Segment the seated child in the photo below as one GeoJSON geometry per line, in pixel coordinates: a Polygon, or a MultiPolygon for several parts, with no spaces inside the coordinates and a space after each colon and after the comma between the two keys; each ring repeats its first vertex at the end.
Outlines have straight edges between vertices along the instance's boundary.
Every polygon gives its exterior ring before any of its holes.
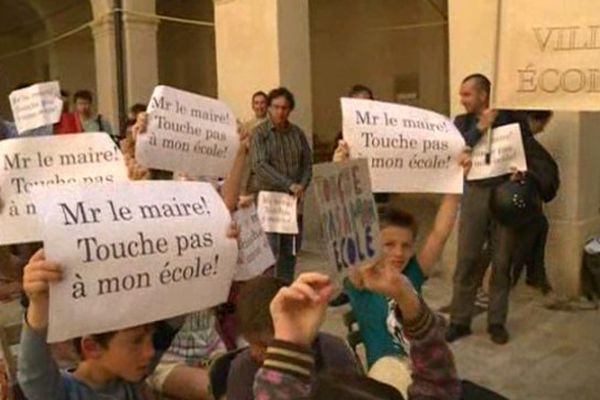
{"type": "MultiPolygon", "coordinates": [[[[242,351],[233,361],[229,372],[227,384],[227,399],[244,400],[254,400],[253,389],[254,378],[265,358],[267,345],[274,339],[273,322],[270,314],[269,305],[279,290],[285,287],[284,283],[273,277],[260,276],[248,281],[241,290],[237,312],[241,334],[250,345],[248,349],[242,351]]],[[[310,345],[315,354],[315,367],[317,372],[332,370],[357,374],[361,371],[354,355],[343,340],[334,336],[323,333],[318,333],[310,345]]]]}
{"type": "MultiPolygon", "coordinates": [[[[271,303],[270,308],[274,325],[274,338],[267,347],[265,361],[254,379],[254,398],[263,400],[312,399],[316,400],[342,399],[346,400],[375,399],[405,399],[402,394],[389,386],[358,375],[335,373],[315,374],[316,359],[310,349],[310,344],[316,336],[324,318],[333,289],[329,277],[316,273],[307,273],[299,276],[291,286],[280,290],[271,303]]],[[[433,313],[416,293],[408,278],[390,264],[385,265],[378,263],[358,271],[366,288],[394,301],[393,315],[405,329],[406,336],[410,342],[410,355],[413,380],[407,391],[408,400],[457,400],[461,398],[461,385],[458,379],[453,356],[444,339],[445,323],[444,318],[433,313]]]]}
{"type": "Polygon", "coordinates": [[[143,381],[149,371],[155,353],[153,341],[154,324],[147,324],[110,332],[85,336],[76,340],[76,347],[81,356],[81,363],[72,371],[60,371],[50,352],[50,347],[46,342],[46,333],[48,322],[49,284],[60,281],[62,275],[60,266],[46,260],[43,250],[39,250],[30,260],[24,270],[23,287],[30,301],[23,326],[18,364],[18,379],[21,389],[28,400],[85,400],[90,399],[141,400],[152,399],[151,394],[143,381]]]}
{"type": "MultiPolygon", "coordinates": [[[[406,276],[419,293],[430,272],[440,258],[446,242],[452,231],[458,212],[460,201],[460,195],[452,194],[444,194],[432,228],[422,248],[417,252],[415,247],[418,228],[415,218],[409,213],[391,210],[384,212],[380,219],[382,254],[384,265],[395,268],[406,276]]],[[[402,327],[390,314],[389,309],[393,306],[385,296],[365,289],[360,275],[356,271],[350,273],[345,283],[345,292],[349,296],[354,315],[358,322],[367,354],[367,362],[369,369],[381,358],[387,356],[407,357],[408,351],[407,343],[402,334],[402,327]]],[[[336,161],[348,160],[349,155],[349,147],[344,141],[340,141],[335,156],[336,161]]],[[[467,174],[470,164],[470,160],[467,154],[462,154],[460,162],[467,174]]]]}

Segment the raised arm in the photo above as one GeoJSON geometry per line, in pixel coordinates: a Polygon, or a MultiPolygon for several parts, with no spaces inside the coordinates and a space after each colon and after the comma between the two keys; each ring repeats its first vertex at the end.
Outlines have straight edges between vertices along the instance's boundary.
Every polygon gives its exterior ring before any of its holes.
{"type": "Polygon", "coordinates": [[[43,250],[39,250],[31,259],[24,270],[23,287],[30,301],[22,332],[18,364],[18,380],[21,388],[28,400],[41,400],[52,399],[67,400],[66,388],[58,367],[52,356],[50,348],[46,342],[46,331],[48,323],[49,284],[60,280],[62,276],[59,265],[46,261],[43,250]]]}

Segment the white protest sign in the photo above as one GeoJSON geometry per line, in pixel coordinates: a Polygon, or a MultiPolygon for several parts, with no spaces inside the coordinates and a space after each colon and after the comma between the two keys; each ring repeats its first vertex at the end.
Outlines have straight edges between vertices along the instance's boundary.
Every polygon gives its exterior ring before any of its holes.
{"type": "Polygon", "coordinates": [[[313,186],[318,214],[328,249],[329,256],[335,266],[334,272],[322,271],[337,278],[339,283],[346,274],[349,267],[358,266],[377,259],[380,247],[379,228],[377,210],[372,193],[367,160],[362,159],[338,163],[330,163],[318,164],[313,167],[313,186]]]}
{"type": "Polygon", "coordinates": [[[261,226],[256,207],[252,206],[237,210],[233,215],[233,219],[240,228],[240,236],[238,242],[238,250],[237,269],[234,278],[235,281],[245,281],[261,274],[270,267],[275,264],[275,259],[266,235],[261,226]]]}
{"type": "Polygon", "coordinates": [[[502,0],[496,64],[495,107],[505,109],[543,109],[573,111],[600,111],[600,17],[598,0],[579,0],[575,1],[555,0],[502,0]]]}
{"type": "Polygon", "coordinates": [[[522,171],[527,171],[527,166],[524,148],[519,124],[512,124],[499,127],[492,130],[492,143],[490,163],[486,164],[486,156],[488,152],[488,139],[481,139],[472,151],[472,167],[467,177],[468,181],[484,179],[505,175],[510,173],[515,169],[522,171]]]}
{"type": "Polygon", "coordinates": [[[36,193],[43,202],[42,206],[44,247],[47,259],[60,264],[63,268],[63,281],[50,287],[48,342],[54,342],[89,334],[116,330],[147,323],[207,308],[223,302],[227,299],[237,257],[236,240],[225,238],[231,220],[227,208],[214,188],[208,183],[161,181],[120,182],[111,186],[72,186],[57,190],[36,193]]]}
{"type": "Polygon", "coordinates": [[[297,211],[297,200],[295,197],[285,193],[276,192],[260,191],[258,197],[258,209],[257,211],[260,221],[262,227],[265,232],[287,234],[298,234],[297,211]]]}
{"type": "Polygon", "coordinates": [[[33,201],[31,194],[33,188],[45,188],[82,183],[91,184],[111,184],[115,182],[127,180],[127,173],[121,152],[106,133],[85,133],[87,134],[28,137],[0,141],[0,203],[5,204],[0,210],[0,244],[10,244],[37,241],[42,240],[36,211],[39,204],[33,201]]]}
{"type": "Polygon", "coordinates": [[[19,134],[29,130],[57,123],[60,119],[62,111],[63,103],[60,93],[59,83],[56,81],[34,84],[26,88],[13,91],[9,96],[9,99],[14,118],[15,125],[19,134]]]}
{"type": "Polygon", "coordinates": [[[225,177],[229,172],[239,146],[236,119],[227,105],[219,100],[165,86],[157,86],[154,90],[148,107],[149,119],[147,133],[138,137],[136,147],[136,159],[144,167],[183,172],[189,174],[216,177],[225,177]]]}
{"type": "Polygon", "coordinates": [[[373,192],[462,193],[463,171],[459,164],[458,158],[465,145],[460,133],[448,118],[434,112],[413,107],[369,100],[342,98],[343,126],[344,139],[349,145],[351,158],[368,158],[373,192]]]}

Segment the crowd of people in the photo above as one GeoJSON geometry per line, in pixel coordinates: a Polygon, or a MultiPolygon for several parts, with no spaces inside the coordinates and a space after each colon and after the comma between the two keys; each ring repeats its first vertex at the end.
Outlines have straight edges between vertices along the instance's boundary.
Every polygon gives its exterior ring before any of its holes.
{"type": "MultiPolygon", "coordinates": [[[[44,340],[48,324],[49,285],[62,279],[62,267],[46,259],[41,242],[0,248],[0,274],[15,284],[5,295],[23,290],[25,313],[18,365],[20,387],[27,399],[148,399],[157,394],[176,399],[203,399],[215,394],[213,360],[227,359],[227,367],[221,375],[224,398],[233,400],[256,399],[268,400],[301,398],[322,399],[420,399],[503,398],[460,379],[448,344],[470,334],[477,292],[483,289],[489,292],[488,329],[492,342],[503,345],[510,339],[506,328],[509,293],[526,266],[526,283],[546,293],[551,290],[545,271],[544,248],[549,226],[542,205],[554,198],[559,185],[558,165],[535,138],[553,117],[551,111],[498,111],[489,108],[491,82],[481,74],[466,76],[460,88],[460,98],[466,112],[454,120],[467,145],[459,160],[467,177],[471,166],[470,149],[488,137],[492,128],[517,122],[520,126],[529,169],[490,179],[466,181],[463,195],[443,194],[431,231],[417,250],[418,222],[413,214],[393,208],[393,193],[375,193],[380,213],[381,257],[378,261],[350,271],[340,295],[333,299],[334,288],[329,277],[318,273],[297,274],[295,261],[302,242],[303,200],[311,182],[313,155],[304,131],[289,120],[296,104],[293,94],[285,87],[251,95],[252,119],[238,125],[240,146],[229,175],[217,180],[143,167],[135,158],[136,139],[147,132],[148,117],[142,104],[133,105],[127,131],[120,135],[103,116],[93,113],[93,95],[85,90],[74,93],[72,112],[65,92],[63,114],[58,124],[24,133],[28,136],[104,131],[119,142],[131,180],[208,180],[216,187],[230,211],[256,203],[259,191],[287,192],[298,200],[299,235],[268,233],[268,240],[277,262],[265,274],[241,283],[233,283],[227,304],[172,319],[116,331],[85,336],[62,345],[75,350],[61,357],[44,340]],[[448,327],[442,314],[432,311],[422,296],[422,288],[439,259],[458,219],[458,255],[448,327]],[[329,307],[348,303],[358,324],[366,353],[365,366],[342,339],[319,331],[329,307]],[[526,190],[534,206],[519,214],[511,208],[510,194],[526,190]]],[[[332,157],[336,163],[349,159],[350,148],[339,132],[332,157]]],[[[0,140],[18,137],[13,123],[0,120],[0,140]]],[[[373,92],[364,85],[354,85],[348,96],[374,100],[373,92]]],[[[240,233],[233,225],[227,235],[234,237],[240,233]]]]}

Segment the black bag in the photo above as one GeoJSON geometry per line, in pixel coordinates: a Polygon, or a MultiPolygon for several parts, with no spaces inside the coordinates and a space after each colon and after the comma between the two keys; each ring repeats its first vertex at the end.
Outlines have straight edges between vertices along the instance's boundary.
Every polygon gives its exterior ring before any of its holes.
{"type": "Polygon", "coordinates": [[[542,212],[541,199],[535,182],[530,176],[526,175],[524,179],[516,181],[511,180],[507,180],[494,188],[490,201],[490,208],[496,220],[501,224],[512,228],[523,226],[530,222],[542,212]]]}

